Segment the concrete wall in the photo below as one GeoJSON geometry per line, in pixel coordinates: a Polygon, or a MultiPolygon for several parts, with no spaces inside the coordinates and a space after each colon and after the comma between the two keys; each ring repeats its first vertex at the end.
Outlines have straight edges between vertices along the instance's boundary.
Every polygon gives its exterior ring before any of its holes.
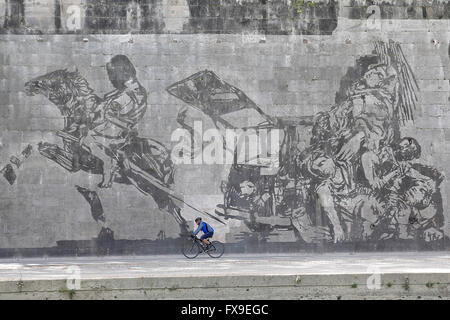
{"type": "MultiPolygon", "coordinates": [[[[0,0],[0,167],[3,177],[0,183],[0,255],[95,254],[113,252],[121,254],[169,252],[178,249],[180,235],[195,227],[193,221],[198,215],[215,228],[215,238],[227,243],[230,250],[253,251],[280,250],[424,250],[448,248],[450,229],[448,212],[449,130],[449,23],[450,7],[447,1],[428,0],[380,1],[315,1],[301,6],[292,1],[253,1],[249,0],[171,1],[0,0]],[[206,155],[180,163],[178,150],[191,151],[190,137],[182,143],[173,135],[198,130],[201,122],[203,134],[207,129],[254,128],[257,136],[278,132],[280,149],[268,156],[273,168],[261,162],[207,164],[206,155]]],[[[192,150],[211,147],[211,142],[196,140],[192,150]]],[[[227,145],[219,144],[214,156],[227,145]]]]}

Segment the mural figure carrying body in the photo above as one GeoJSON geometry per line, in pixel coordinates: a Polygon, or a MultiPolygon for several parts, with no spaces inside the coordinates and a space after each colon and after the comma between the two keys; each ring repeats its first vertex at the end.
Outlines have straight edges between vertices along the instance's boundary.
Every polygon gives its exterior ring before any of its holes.
{"type": "Polygon", "coordinates": [[[327,112],[320,113],[316,118],[312,131],[313,134],[309,148],[301,153],[299,161],[305,175],[313,177],[313,187],[309,192],[318,202],[321,211],[325,212],[330,224],[335,242],[357,240],[414,239],[418,238],[426,241],[443,239],[443,218],[439,187],[443,178],[441,174],[433,168],[412,161],[419,161],[422,149],[416,139],[409,137],[401,137],[401,125],[406,121],[414,121],[413,112],[418,101],[416,93],[420,89],[398,43],[390,43],[376,42],[374,54],[362,57],[358,62],[361,76],[346,86],[346,93],[341,100],[327,112]],[[418,223],[412,223],[412,216],[418,223]]]}

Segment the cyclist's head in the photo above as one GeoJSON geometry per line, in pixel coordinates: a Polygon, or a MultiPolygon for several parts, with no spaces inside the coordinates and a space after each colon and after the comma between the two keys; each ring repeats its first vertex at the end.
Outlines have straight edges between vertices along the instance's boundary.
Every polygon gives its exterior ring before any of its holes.
{"type": "Polygon", "coordinates": [[[201,217],[197,217],[195,220],[195,221],[197,224],[197,225],[201,223],[202,219],[201,217]]]}

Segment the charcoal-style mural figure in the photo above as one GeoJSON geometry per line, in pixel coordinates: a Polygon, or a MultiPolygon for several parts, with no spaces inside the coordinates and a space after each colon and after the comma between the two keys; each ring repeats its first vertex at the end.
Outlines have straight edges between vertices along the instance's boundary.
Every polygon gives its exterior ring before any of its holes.
{"type": "Polygon", "coordinates": [[[391,239],[434,241],[444,239],[443,226],[444,220],[440,187],[444,176],[434,168],[421,164],[421,145],[415,137],[402,137],[401,128],[406,122],[414,121],[414,111],[417,105],[419,89],[413,73],[398,43],[375,42],[373,54],[364,56],[358,60],[355,68],[350,68],[341,82],[341,87],[336,96],[336,103],[327,111],[316,114],[313,122],[310,118],[290,119],[265,115],[242,91],[222,80],[211,71],[200,72],[170,86],[168,92],[211,117],[215,123],[234,128],[223,117],[231,112],[251,107],[264,116],[265,121],[261,126],[283,129],[284,134],[280,156],[280,166],[274,174],[263,173],[261,166],[234,163],[231,168],[227,181],[223,182],[224,203],[217,206],[216,213],[228,219],[238,219],[244,221],[248,228],[262,240],[278,229],[289,229],[294,231],[300,241],[311,243],[323,241],[337,243],[356,241],[377,241],[391,239]],[[309,146],[303,150],[299,148],[299,128],[310,125],[312,132],[309,146]]]}
{"type": "MultiPolygon", "coordinates": [[[[147,109],[147,92],[137,79],[135,69],[128,57],[116,54],[106,66],[108,77],[114,89],[103,97],[97,95],[78,71],[58,70],[33,79],[25,84],[25,90],[28,95],[40,94],[48,98],[59,110],[64,119],[64,128],[56,133],[63,140],[61,145],[44,142],[39,143],[38,150],[40,154],[54,161],[71,173],[81,170],[102,176],[97,186],[101,188],[110,188],[114,182],[132,185],[145,195],[150,195],[161,209],[171,214],[180,225],[182,230],[186,230],[186,223],[181,214],[181,208],[175,203],[177,199],[170,188],[173,183],[174,168],[169,151],[164,145],[153,139],[139,137],[136,128],[137,123],[141,120],[147,109]]],[[[78,191],[83,195],[90,205],[94,219],[104,221],[103,209],[96,193],[77,186],[78,191]]],[[[109,231],[104,228],[101,232],[109,231]]]]}

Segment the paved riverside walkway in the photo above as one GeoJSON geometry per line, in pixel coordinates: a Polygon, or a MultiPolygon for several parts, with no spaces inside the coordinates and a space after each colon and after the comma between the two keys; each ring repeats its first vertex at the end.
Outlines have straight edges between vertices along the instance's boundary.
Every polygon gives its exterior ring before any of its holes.
{"type": "Polygon", "coordinates": [[[450,299],[450,252],[374,252],[376,253],[272,254],[225,254],[221,259],[212,259],[204,254],[190,261],[181,255],[125,256],[4,259],[0,259],[0,299],[20,298],[45,299],[75,298],[84,299],[129,299],[179,299],[208,297],[212,299],[337,299],[390,298],[408,299],[413,298],[450,299]],[[74,289],[72,278],[80,279],[80,286],[74,289]]]}

